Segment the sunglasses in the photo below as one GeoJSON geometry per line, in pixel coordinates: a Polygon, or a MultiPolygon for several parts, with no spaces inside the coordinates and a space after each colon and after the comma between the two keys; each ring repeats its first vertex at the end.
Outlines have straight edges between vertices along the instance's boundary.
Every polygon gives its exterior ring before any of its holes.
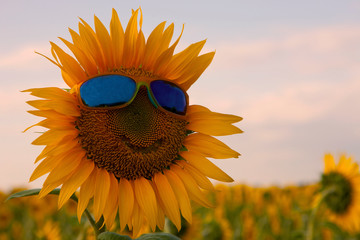
{"type": "Polygon", "coordinates": [[[116,108],[128,106],[135,98],[141,86],[145,86],[147,89],[148,95],[151,102],[155,107],[177,115],[185,115],[188,104],[188,95],[177,85],[171,82],[163,80],[146,80],[137,82],[133,79],[129,77],[121,75],[102,75],[90,79],[81,84],[80,89],[80,94],[81,102],[84,106],[92,108],[116,108]]]}

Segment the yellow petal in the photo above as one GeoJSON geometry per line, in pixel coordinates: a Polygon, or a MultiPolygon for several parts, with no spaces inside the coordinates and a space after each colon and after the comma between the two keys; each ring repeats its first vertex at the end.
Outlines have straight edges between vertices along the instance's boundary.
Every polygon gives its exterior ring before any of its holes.
{"type": "Polygon", "coordinates": [[[324,172],[324,173],[328,173],[334,170],[335,170],[336,167],[334,159],[332,155],[330,154],[326,154],[324,158],[325,167],[324,172]]]}
{"type": "Polygon", "coordinates": [[[78,221],[81,222],[81,218],[82,214],[87,206],[91,197],[93,197],[95,191],[96,179],[98,168],[96,167],[94,167],[93,171],[83,184],[81,185],[80,190],[77,208],[77,213],[78,221]]]}
{"type": "Polygon", "coordinates": [[[193,131],[198,132],[209,135],[218,136],[230,135],[233,134],[242,133],[242,131],[237,127],[223,121],[219,120],[215,120],[211,119],[212,120],[198,120],[190,121],[186,128],[193,131]]]}
{"type": "Polygon", "coordinates": [[[57,156],[50,156],[44,159],[36,168],[32,174],[29,181],[33,181],[51,171],[56,167],[64,156],[65,155],[59,155],[57,156]]]}
{"type": "Polygon", "coordinates": [[[132,238],[137,238],[140,233],[141,228],[143,223],[143,215],[144,213],[142,212],[140,207],[137,202],[135,202],[132,217],[132,229],[133,233],[132,234],[132,238]]]}
{"type": "Polygon", "coordinates": [[[206,41],[207,40],[204,40],[199,42],[192,44],[187,48],[181,52],[173,56],[169,64],[164,72],[166,74],[164,78],[174,79],[178,78],[182,75],[184,70],[188,67],[190,67],[188,64],[195,58],[197,57],[204,45],[206,41]]]}
{"type": "Polygon", "coordinates": [[[31,95],[36,96],[41,98],[50,99],[60,99],[65,101],[67,100],[73,102],[74,96],[73,96],[69,93],[59,88],[55,87],[47,87],[43,88],[33,88],[21,91],[22,92],[30,92],[31,95]]]}
{"type": "Polygon", "coordinates": [[[182,181],[191,199],[204,206],[208,207],[212,207],[213,205],[207,200],[205,195],[199,188],[192,176],[178,166],[176,165],[172,165],[170,170],[177,174],[177,175],[182,181]]]}
{"type": "Polygon", "coordinates": [[[185,90],[188,90],[193,83],[197,80],[209,65],[212,61],[213,58],[215,54],[215,52],[211,52],[204,54],[196,58],[191,62],[187,65],[187,69],[184,69],[182,74],[179,78],[174,80],[177,83],[185,90]]]}
{"type": "Polygon", "coordinates": [[[105,206],[107,202],[110,186],[110,177],[108,172],[104,169],[98,169],[97,173],[96,178],[94,197],[94,203],[93,207],[94,211],[94,218],[96,222],[99,220],[104,210],[105,206]]]}
{"type": "Polygon", "coordinates": [[[91,57],[93,58],[97,65],[99,70],[101,73],[107,71],[106,67],[104,63],[103,54],[100,47],[97,39],[96,38],[96,34],[86,22],[82,20],[83,24],[79,23],[79,31],[82,41],[83,39],[82,43],[86,49],[86,51],[90,53],[91,57]]]}
{"type": "Polygon", "coordinates": [[[163,47],[161,46],[162,42],[162,38],[163,32],[166,22],[162,22],[152,31],[148,38],[146,43],[146,47],[144,59],[144,69],[147,70],[152,69],[153,64],[154,64],[156,59],[161,53],[157,52],[163,47]]]}
{"type": "Polygon", "coordinates": [[[46,184],[44,183],[42,188],[38,195],[39,198],[43,198],[45,196],[57,187],[61,185],[66,178],[60,180],[59,181],[48,184],[46,184]]]}
{"type": "Polygon", "coordinates": [[[156,197],[153,189],[151,185],[148,180],[142,177],[137,179],[134,182],[134,190],[137,202],[138,202],[139,206],[144,213],[147,219],[152,230],[155,231],[156,225],[156,220],[157,208],[156,197]]]}
{"type": "MultiPolygon", "coordinates": [[[[79,83],[85,80],[86,80],[87,77],[84,71],[76,60],[68,54],[66,53],[59,47],[54,43],[50,42],[52,47],[54,50],[62,65],[65,72],[70,75],[73,80],[77,83],[79,83]]],[[[69,86],[73,88],[74,85],[69,86]]]]}
{"type": "Polygon", "coordinates": [[[110,178],[110,186],[107,203],[106,203],[103,215],[105,220],[105,223],[108,229],[111,229],[117,213],[118,207],[118,192],[119,186],[118,181],[112,173],[109,174],[110,178]]]}
{"type": "Polygon", "coordinates": [[[47,156],[53,156],[62,155],[67,152],[74,148],[79,146],[78,140],[73,137],[74,136],[69,135],[69,136],[63,138],[61,141],[52,143],[45,147],[44,149],[37,158],[36,157],[35,163],[39,161],[41,159],[47,156]]]}
{"type": "Polygon", "coordinates": [[[133,189],[129,181],[124,178],[121,178],[119,182],[119,214],[120,226],[120,230],[123,231],[127,223],[128,223],[133,211],[134,203],[134,194],[133,189]]]}
{"type": "Polygon", "coordinates": [[[162,173],[156,173],[153,179],[155,185],[157,189],[158,194],[161,199],[162,203],[163,203],[165,212],[170,219],[175,225],[179,231],[181,227],[181,221],[178,202],[172,188],[167,179],[162,173]]]}
{"type": "Polygon", "coordinates": [[[214,190],[214,187],[208,178],[203,175],[198,169],[189,164],[188,164],[184,161],[177,161],[177,164],[180,166],[191,175],[198,185],[200,187],[207,190],[214,190]]]}
{"type": "Polygon", "coordinates": [[[64,138],[68,136],[74,136],[74,139],[77,135],[77,131],[76,129],[72,130],[54,130],[50,129],[44,133],[32,142],[33,145],[44,145],[57,143],[61,141],[64,138]]]}
{"type": "Polygon", "coordinates": [[[40,110],[54,110],[59,113],[66,115],[75,116],[80,116],[80,112],[78,107],[76,106],[74,102],[65,101],[57,100],[33,100],[31,101],[27,101],[28,104],[40,110]]]}
{"type": "Polygon", "coordinates": [[[220,181],[229,182],[233,182],[233,179],[224,172],[214,164],[210,161],[200,154],[193,151],[181,151],[180,154],[182,157],[197,169],[205,175],[209,177],[220,181]]]}
{"type": "Polygon", "coordinates": [[[136,45],[136,49],[137,49],[134,56],[133,60],[131,63],[132,66],[137,67],[141,66],[143,61],[144,56],[145,44],[145,39],[144,35],[142,31],[140,31],[137,37],[136,45]]]}
{"type": "Polygon", "coordinates": [[[160,202],[158,202],[157,209],[158,210],[156,218],[156,224],[159,229],[162,230],[164,229],[165,221],[165,217],[164,212],[162,208],[162,206],[160,206],[160,202]]]}
{"type": "Polygon", "coordinates": [[[174,173],[170,170],[165,170],[164,173],[168,180],[174,192],[180,206],[180,209],[183,217],[191,224],[192,220],[192,213],[190,201],[186,190],[183,183],[179,177],[174,173]]]}
{"type": "Polygon", "coordinates": [[[79,165],[81,161],[85,154],[85,152],[81,150],[75,150],[68,152],[63,158],[60,164],[57,165],[50,173],[44,183],[47,184],[53,183],[58,181],[70,175],[79,165]]]}
{"type": "Polygon", "coordinates": [[[199,133],[195,133],[187,136],[184,141],[184,145],[185,145],[187,149],[192,150],[198,152],[207,157],[216,158],[216,159],[229,158],[237,158],[240,154],[237,152],[233,150],[225,144],[215,138],[208,135],[203,134],[199,133]]]}
{"type": "Polygon", "coordinates": [[[95,67],[95,71],[97,74],[97,64],[95,60],[94,61],[94,57],[92,54],[88,49],[89,46],[88,45],[86,41],[77,33],[73,30],[69,28],[70,35],[71,35],[74,46],[81,50],[84,53],[91,63],[91,65],[95,67]]]}
{"type": "Polygon", "coordinates": [[[105,63],[107,67],[112,69],[114,66],[113,51],[111,39],[109,34],[106,28],[99,19],[95,16],[94,17],[95,27],[96,35],[99,41],[101,48],[102,48],[105,60],[105,63]]]}
{"type": "Polygon", "coordinates": [[[61,189],[58,201],[58,207],[61,208],[68,200],[71,196],[85,181],[89,176],[93,170],[94,168],[94,162],[85,158],[83,158],[80,164],[74,172],[74,173],[63,185],[61,189]]]}
{"type": "Polygon", "coordinates": [[[125,60],[124,56],[126,56],[126,61],[122,62],[125,67],[131,67],[131,64],[133,61],[136,50],[135,48],[137,40],[138,32],[137,27],[138,23],[137,22],[138,14],[139,10],[136,10],[132,15],[128,23],[127,27],[125,31],[124,39],[123,58],[125,60]]]}
{"type": "Polygon", "coordinates": [[[83,50],[66,40],[62,38],[60,38],[64,43],[72,52],[80,64],[87,74],[88,75],[93,75],[97,74],[97,68],[95,63],[93,59],[88,57],[90,56],[83,52],[83,50]]]}
{"type": "Polygon", "coordinates": [[[186,117],[188,121],[203,120],[211,120],[209,119],[220,120],[229,123],[234,123],[238,122],[242,120],[242,118],[238,116],[229,114],[224,114],[210,111],[209,109],[203,106],[197,105],[192,105],[188,107],[186,117]]]}
{"type": "Polygon", "coordinates": [[[167,68],[173,55],[175,48],[180,40],[181,37],[183,33],[184,28],[184,24],[182,27],[182,30],[178,38],[172,45],[172,46],[167,49],[161,53],[161,54],[156,61],[156,62],[153,67],[153,69],[154,73],[160,76],[165,75],[166,71],[167,68]]]}
{"type": "Polygon", "coordinates": [[[110,25],[110,34],[113,45],[115,62],[116,67],[120,67],[122,65],[122,61],[124,41],[124,31],[123,29],[117,13],[114,8],[113,10],[112,8],[112,17],[110,25]]]}

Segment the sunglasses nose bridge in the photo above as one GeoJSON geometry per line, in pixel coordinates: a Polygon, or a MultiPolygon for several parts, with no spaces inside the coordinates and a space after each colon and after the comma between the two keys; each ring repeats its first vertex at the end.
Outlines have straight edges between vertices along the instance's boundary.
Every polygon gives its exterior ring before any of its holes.
{"type": "Polygon", "coordinates": [[[135,96],[141,87],[145,87],[147,89],[148,97],[150,101],[156,109],[157,107],[158,109],[158,105],[155,99],[151,90],[150,85],[148,82],[138,82],[137,85],[137,89],[135,94],[135,96]]]}

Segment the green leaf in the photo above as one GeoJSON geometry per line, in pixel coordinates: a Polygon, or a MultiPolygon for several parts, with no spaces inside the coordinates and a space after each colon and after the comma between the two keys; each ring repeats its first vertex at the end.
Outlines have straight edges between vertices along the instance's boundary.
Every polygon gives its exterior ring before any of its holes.
{"type": "Polygon", "coordinates": [[[138,238],[136,239],[139,240],[181,240],[181,239],[171,234],[167,233],[150,233],[148,234],[144,234],[138,238]]]}
{"type": "MultiPolygon", "coordinates": [[[[12,199],[15,198],[25,197],[29,196],[38,195],[41,190],[42,189],[29,189],[31,190],[26,190],[19,192],[13,194],[9,196],[6,200],[7,201],[12,199]]],[[[48,194],[59,195],[60,193],[60,189],[58,188],[53,190],[48,194]]],[[[78,200],[75,194],[74,193],[71,197],[71,199],[78,203],[78,200]]]]}
{"type": "Polygon", "coordinates": [[[130,240],[132,239],[128,236],[124,235],[122,235],[112,232],[104,232],[100,234],[99,234],[97,239],[100,240],[130,240]]]}

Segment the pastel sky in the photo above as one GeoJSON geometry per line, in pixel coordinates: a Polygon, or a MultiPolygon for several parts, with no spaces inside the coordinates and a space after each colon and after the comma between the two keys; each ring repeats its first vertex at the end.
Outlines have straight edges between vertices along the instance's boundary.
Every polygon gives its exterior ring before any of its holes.
{"type": "Polygon", "coordinates": [[[175,36],[179,35],[183,22],[185,29],[178,51],[195,42],[207,38],[207,43],[203,52],[217,50],[213,62],[189,92],[191,104],[202,104],[214,111],[236,114],[245,119],[237,125],[244,130],[243,134],[219,138],[243,155],[239,159],[217,160],[213,161],[231,175],[237,182],[257,185],[310,183],[319,180],[323,166],[323,154],[332,153],[337,157],[344,152],[360,162],[360,3],[356,1],[309,1],[287,1],[283,0],[253,1],[117,1],[113,0],[95,1],[75,0],[55,1],[37,0],[31,1],[20,0],[16,1],[1,1],[0,16],[0,82],[0,150],[1,154],[0,181],[0,190],[6,190],[16,186],[40,187],[44,178],[28,185],[28,180],[35,167],[34,160],[42,148],[30,144],[38,135],[39,128],[23,133],[24,128],[40,120],[26,112],[32,108],[24,103],[33,98],[19,91],[30,88],[50,86],[65,87],[57,68],[33,51],[37,51],[51,56],[49,41],[60,43],[57,37],[70,38],[67,27],[77,30],[78,16],[93,25],[94,13],[108,26],[112,8],[116,9],[123,24],[127,24],[132,8],[142,7],[144,18],[143,31],[147,37],[154,27],[164,20],[175,23],[175,36]]]}

